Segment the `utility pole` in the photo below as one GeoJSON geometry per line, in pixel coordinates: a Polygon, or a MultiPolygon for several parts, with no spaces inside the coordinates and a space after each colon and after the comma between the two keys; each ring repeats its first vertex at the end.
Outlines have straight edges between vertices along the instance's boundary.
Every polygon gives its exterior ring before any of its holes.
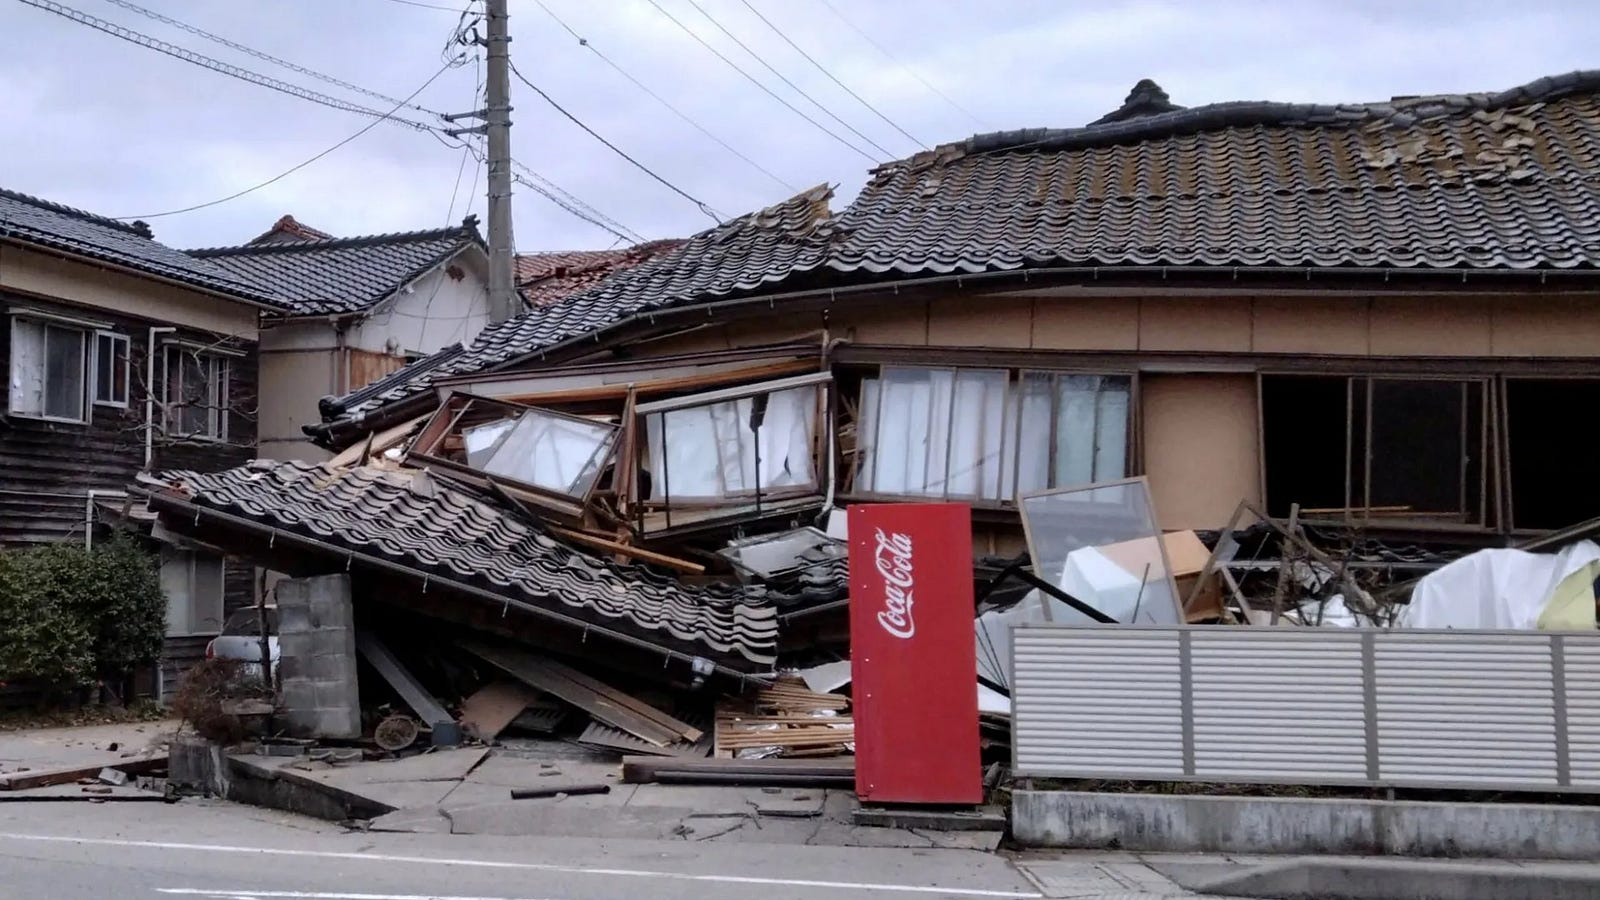
{"type": "Polygon", "coordinates": [[[476,40],[485,46],[487,59],[486,104],[484,109],[442,116],[451,123],[464,119],[482,119],[483,124],[470,127],[446,129],[444,133],[457,137],[468,134],[482,134],[487,136],[489,287],[490,322],[503,321],[521,312],[521,301],[516,291],[514,275],[515,269],[511,206],[512,189],[510,145],[509,44],[507,0],[485,0],[488,36],[476,40]]]}
{"type": "Polygon", "coordinates": [[[511,209],[512,193],[510,139],[509,44],[507,0],[486,0],[487,32],[487,69],[485,122],[487,127],[489,284],[490,317],[495,321],[508,319],[520,310],[514,280],[514,246],[511,209]]]}

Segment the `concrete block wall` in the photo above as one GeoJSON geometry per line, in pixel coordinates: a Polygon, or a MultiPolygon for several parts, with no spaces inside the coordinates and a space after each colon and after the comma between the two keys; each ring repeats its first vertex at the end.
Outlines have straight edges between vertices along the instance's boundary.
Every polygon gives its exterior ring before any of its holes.
{"type": "Polygon", "coordinates": [[[279,704],[286,732],[301,737],[357,738],[361,733],[353,611],[349,576],[341,574],[279,581],[276,590],[279,615],[280,669],[281,690],[279,704]]]}

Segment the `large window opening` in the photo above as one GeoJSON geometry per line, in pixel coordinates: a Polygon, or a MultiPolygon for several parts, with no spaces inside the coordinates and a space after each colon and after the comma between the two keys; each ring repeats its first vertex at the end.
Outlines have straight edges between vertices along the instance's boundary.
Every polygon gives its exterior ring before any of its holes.
{"type": "Polygon", "coordinates": [[[1600,480],[1594,476],[1586,427],[1580,424],[1593,409],[1600,408],[1600,381],[1576,379],[1509,379],[1505,382],[1512,526],[1518,529],[1560,529],[1600,514],[1600,480]]]}
{"type": "Polygon", "coordinates": [[[1359,519],[1388,519],[1483,524],[1487,519],[1484,460],[1489,450],[1485,422],[1488,402],[1485,379],[1418,379],[1378,377],[1262,376],[1262,408],[1268,513],[1286,517],[1295,503],[1306,516],[1349,516],[1359,519]]]}

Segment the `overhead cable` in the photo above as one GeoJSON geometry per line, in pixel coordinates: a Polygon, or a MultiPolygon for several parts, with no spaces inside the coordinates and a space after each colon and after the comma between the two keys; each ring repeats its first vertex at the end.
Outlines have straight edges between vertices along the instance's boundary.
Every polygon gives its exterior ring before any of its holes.
{"type": "Polygon", "coordinates": [[[285,60],[204,30],[125,0],[104,0],[106,2],[245,54],[318,80],[398,106],[403,106],[434,115],[439,113],[416,104],[406,103],[395,98],[285,60]]]}
{"type": "MultiPolygon", "coordinates": [[[[392,2],[415,7],[445,11],[450,12],[459,12],[463,11],[463,7],[453,7],[423,2],[419,0],[389,0],[392,2]]],[[[475,0],[471,0],[465,8],[469,8],[475,0]]]]}
{"type": "MultiPolygon", "coordinates": [[[[185,213],[218,205],[246,195],[270,185],[312,164],[362,136],[387,118],[387,113],[383,118],[373,120],[359,130],[313,156],[271,178],[247,188],[214,200],[178,209],[142,215],[115,217],[121,220],[146,220],[185,213]]],[[[450,66],[443,66],[431,76],[406,99],[397,102],[389,114],[397,111],[433,83],[450,66]]]]}
{"type": "Polygon", "coordinates": [[[692,203],[715,222],[720,224],[724,217],[702,201],[672,183],[623,151],[559,104],[548,94],[524,77],[513,61],[510,65],[511,72],[526,86],[531,89],[561,114],[616,154],[658,182],[692,203]]]}
{"type": "Polygon", "coordinates": [[[603,53],[588,39],[578,33],[541,0],[533,0],[536,4],[574,38],[578,44],[591,52],[643,92],[688,124],[736,157],[779,185],[793,192],[801,190],[769,170],[734,147],[679,109],[603,53]]]}
{"type": "Polygon", "coordinates": [[[902,135],[917,145],[927,148],[927,144],[911,134],[868,101],[854,91],[797,44],[781,29],[764,15],[748,0],[739,1],[793,49],[824,75],[853,98],[902,135]]]}
{"type": "Polygon", "coordinates": [[[899,59],[888,49],[871,36],[869,32],[859,27],[842,13],[830,0],[819,0],[832,14],[904,71],[953,108],[965,115],[980,127],[988,127],[988,123],[954,100],[925,78],[913,67],[899,59]]]}
{"type": "Polygon", "coordinates": [[[758,53],[744,42],[695,0],[685,0],[714,26],[776,77],[822,112],[856,136],[870,145],[886,156],[892,157],[896,155],[873,140],[813,97],[767,61],[763,55],[758,53]]]}
{"type": "Polygon", "coordinates": [[[880,160],[831,130],[791,103],[729,58],[654,0],[647,0],[654,8],[697,42],[769,96],[833,139],[870,161],[876,163],[880,160]]]}
{"type": "Polygon", "coordinates": [[[368,116],[421,131],[430,131],[433,126],[339,99],[205,56],[136,31],[87,14],[52,0],[18,0],[23,3],[52,13],[126,41],[238,79],[332,108],[368,116]]]}

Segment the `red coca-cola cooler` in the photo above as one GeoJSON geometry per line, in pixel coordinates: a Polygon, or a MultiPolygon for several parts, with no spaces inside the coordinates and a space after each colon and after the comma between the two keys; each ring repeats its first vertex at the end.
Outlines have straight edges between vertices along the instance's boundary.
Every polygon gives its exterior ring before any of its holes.
{"type": "Polygon", "coordinates": [[[978,728],[970,508],[962,503],[854,505],[848,508],[851,630],[857,793],[862,802],[912,804],[975,804],[983,801],[978,728]]]}

